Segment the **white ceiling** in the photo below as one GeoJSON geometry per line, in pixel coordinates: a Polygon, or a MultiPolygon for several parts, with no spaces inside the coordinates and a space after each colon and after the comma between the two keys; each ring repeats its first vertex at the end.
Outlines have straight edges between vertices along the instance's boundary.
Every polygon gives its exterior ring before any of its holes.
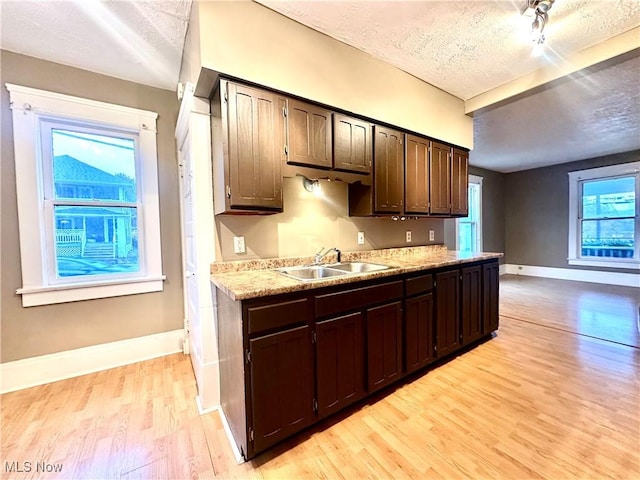
{"type": "MultiPolygon", "coordinates": [[[[556,0],[549,14],[550,20],[546,29],[547,49],[543,57],[535,58],[530,55],[531,43],[523,37],[527,27],[518,12],[524,1],[499,0],[351,1],[285,1],[259,0],[262,4],[315,29],[364,51],[460,98],[466,100],[549,65],[562,66],[573,54],[640,26],[640,0],[556,0]]],[[[640,54],[637,50],[622,61],[610,61],[605,68],[595,68],[511,99],[494,108],[484,109],[474,114],[474,149],[471,154],[471,164],[505,172],[640,149],[640,54]]],[[[4,49],[174,91],[178,80],[181,55],[192,0],[0,0],[1,45],[4,49]]]]}
{"type": "Polygon", "coordinates": [[[192,0],[0,0],[1,32],[0,45],[3,49],[111,76],[165,89],[176,90],[185,36],[191,9],[192,0]]]}

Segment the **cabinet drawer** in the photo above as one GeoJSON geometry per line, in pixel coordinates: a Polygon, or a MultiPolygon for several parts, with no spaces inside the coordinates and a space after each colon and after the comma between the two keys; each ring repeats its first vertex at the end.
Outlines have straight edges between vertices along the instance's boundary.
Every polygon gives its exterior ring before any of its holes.
{"type": "Polygon", "coordinates": [[[408,279],[405,282],[406,295],[407,297],[416,295],[430,291],[433,289],[433,278],[431,274],[421,276],[408,279]]]}
{"type": "Polygon", "coordinates": [[[294,300],[258,306],[249,306],[247,310],[248,326],[249,334],[257,333],[262,331],[274,329],[308,321],[310,319],[309,298],[302,298],[294,300]]]}
{"type": "Polygon", "coordinates": [[[322,295],[315,296],[315,303],[316,317],[319,318],[338,313],[357,310],[372,305],[400,298],[403,296],[403,281],[395,281],[378,285],[353,289],[349,290],[322,295]]]}

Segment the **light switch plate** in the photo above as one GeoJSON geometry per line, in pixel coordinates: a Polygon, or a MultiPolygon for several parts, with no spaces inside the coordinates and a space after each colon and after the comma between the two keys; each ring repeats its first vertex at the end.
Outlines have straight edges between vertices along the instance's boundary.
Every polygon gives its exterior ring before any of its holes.
{"type": "Polygon", "coordinates": [[[429,230],[429,241],[434,241],[435,239],[435,232],[433,230],[429,230]]]}
{"type": "Polygon", "coordinates": [[[412,236],[411,231],[406,231],[406,242],[409,243],[411,242],[412,236]]]}
{"type": "Polygon", "coordinates": [[[240,237],[233,237],[234,247],[234,253],[238,254],[245,253],[245,240],[243,236],[238,236],[240,237]]]}
{"type": "Polygon", "coordinates": [[[359,231],[357,235],[357,244],[360,245],[364,245],[365,241],[364,232],[359,231]]]}

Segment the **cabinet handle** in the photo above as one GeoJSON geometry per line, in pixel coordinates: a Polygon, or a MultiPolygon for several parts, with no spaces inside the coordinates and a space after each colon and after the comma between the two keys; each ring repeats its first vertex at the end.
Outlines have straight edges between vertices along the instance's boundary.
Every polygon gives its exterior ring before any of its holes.
{"type": "Polygon", "coordinates": [[[226,194],[228,198],[231,198],[231,190],[229,185],[227,185],[226,188],[226,194]]]}

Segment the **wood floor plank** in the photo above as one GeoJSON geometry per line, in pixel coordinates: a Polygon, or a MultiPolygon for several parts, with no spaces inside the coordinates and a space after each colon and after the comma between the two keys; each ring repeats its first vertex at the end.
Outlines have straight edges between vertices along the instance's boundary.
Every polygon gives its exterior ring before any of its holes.
{"type": "Polygon", "coordinates": [[[237,465],[217,411],[200,417],[195,404],[196,388],[189,357],[178,354],[0,396],[2,435],[2,479],[174,479],[297,479],[301,478],[534,479],[631,479],[640,478],[640,349],[623,345],[618,334],[611,342],[593,337],[616,327],[593,324],[614,318],[629,323],[635,291],[607,287],[604,293],[584,284],[570,285],[507,278],[501,285],[501,326],[496,336],[472,350],[407,383],[377,394],[374,401],[359,404],[245,463],[237,465]],[[60,463],[63,471],[49,473],[34,471],[36,462],[60,463]],[[8,471],[6,462],[34,462],[31,472],[8,471]],[[611,314],[602,315],[604,300],[611,314]]]}

